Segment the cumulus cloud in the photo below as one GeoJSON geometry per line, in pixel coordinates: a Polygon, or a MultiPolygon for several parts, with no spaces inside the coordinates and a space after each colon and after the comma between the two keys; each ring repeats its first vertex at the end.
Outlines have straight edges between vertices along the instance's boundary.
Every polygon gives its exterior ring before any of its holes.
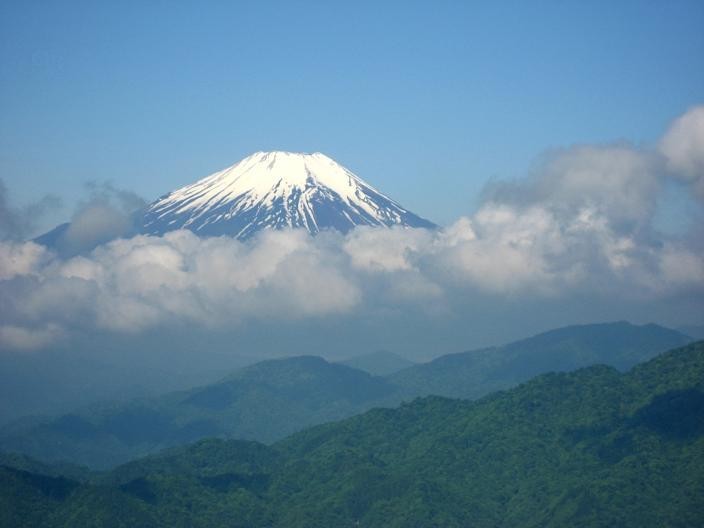
{"type": "Polygon", "coordinates": [[[598,218],[607,220],[612,228],[621,231],[635,231],[648,227],[656,208],[658,195],[662,184],[659,158],[654,154],[623,143],[603,146],[581,145],[555,150],[544,156],[527,179],[517,182],[504,182],[491,184],[485,192],[485,199],[518,207],[530,207],[537,204],[548,209],[557,216],[568,221],[577,213],[589,210],[598,218]]]}
{"type": "Polygon", "coordinates": [[[0,244],[0,271],[5,280],[0,282],[0,290],[5,300],[0,317],[13,328],[31,328],[47,323],[67,327],[97,328],[125,332],[135,332],[164,323],[183,321],[209,326],[235,325],[252,318],[293,319],[346,312],[361,302],[358,284],[342,272],[346,266],[341,250],[335,251],[302,232],[266,232],[253,244],[244,244],[229,238],[200,239],[188,231],[177,231],[162,237],[138,236],[101,245],[89,254],[69,258],[47,257],[47,251],[32,243],[0,244]]]}
{"type": "Polygon", "coordinates": [[[23,276],[34,275],[38,273],[40,269],[52,256],[45,247],[32,242],[23,243],[6,241],[0,244],[0,280],[5,280],[10,279],[16,276],[23,276]]]}
{"type": "Polygon", "coordinates": [[[444,231],[360,228],[345,236],[329,233],[314,238],[301,231],[267,231],[245,243],[226,237],[202,239],[187,231],[175,231],[162,237],[141,236],[109,242],[88,254],[65,259],[50,255],[33,244],[0,244],[1,293],[6,302],[0,312],[3,325],[1,346],[23,348],[42,345],[75,329],[98,329],[136,333],[162,324],[185,323],[208,327],[234,327],[256,320],[276,326],[277,322],[398,310],[452,309],[477,294],[522,300],[537,297],[568,298],[578,292],[595,292],[635,300],[669,298],[681,291],[704,291],[704,262],[702,255],[671,241],[645,247],[632,238],[613,230],[597,211],[580,207],[569,221],[544,207],[517,208],[493,202],[484,205],[474,216],[461,219],[444,231]]]}
{"type": "Polygon", "coordinates": [[[694,193],[700,200],[704,200],[704,104],[690,109],[673,123],[662,139],[659,146],[660,150],[665,157],[672,175],[690,184],[694,193]]]}

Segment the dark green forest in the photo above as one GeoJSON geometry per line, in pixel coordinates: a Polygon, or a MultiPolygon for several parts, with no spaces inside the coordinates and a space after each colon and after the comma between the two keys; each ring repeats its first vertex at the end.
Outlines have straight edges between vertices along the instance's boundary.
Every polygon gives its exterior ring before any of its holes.
{"type": "Polygon", "coordinates": [[[660,355],[623,373],[609,366],[594,366],[567,373],[546,373],[507,391],[496,392],[475,401],[428,396],[392,409],[375,409],[343,421],[312,427],[269,446],[240,440],[209,439],[137,460],[100,474],[73,468],[61,471],[23,457],[5,456],[0,474],[0,525],[10,527],[331,527],[358,526],[381,527],[555,527],[559,526],[694,527],[704,523],[704,342],[698,342],[660,355]]]}

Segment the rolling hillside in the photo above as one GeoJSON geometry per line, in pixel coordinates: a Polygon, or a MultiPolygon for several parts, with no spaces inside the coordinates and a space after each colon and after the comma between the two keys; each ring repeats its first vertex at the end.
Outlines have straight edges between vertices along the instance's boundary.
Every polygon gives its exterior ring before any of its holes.
{"type": "Polygon", "coordinates": [[[346,420],[309,429],[270,446],[239,441],[207,440],[124,465],[106,474],[82,481],[58,476],[48,476],[7,466],[0,469],[0,507],[3,526],[182,526],[317,527],[340,526],[396,527],[429,526],[525,527],[594,526],[699,526],[704,508],[704,341],[668,352],[623,374],[610,367],[595,366],[573,372],[543,375],[506,392],[500,392],[474,402],[428,397],[394,409],[377,409],[346,420]]]}

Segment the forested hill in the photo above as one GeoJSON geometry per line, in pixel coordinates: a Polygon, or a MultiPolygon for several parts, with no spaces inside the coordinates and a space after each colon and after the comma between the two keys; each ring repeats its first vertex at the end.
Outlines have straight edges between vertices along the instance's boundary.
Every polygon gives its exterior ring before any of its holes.
{"type": "Polygon", "coordinates": [[[573,372],[545,374],[508,391],[496,393],[474,402],[428,397],[394,409],[379,409],[336,423],[318,426],[294,435],[270,447],[238,441],[208,440],[127,464],[101,476],[84,481],[5,467],[0,471],[0,525],[18,527],[119,526],[218,527],[328,527],[332,526],[405,527],[496,527],[621,526],[626,527],[701,526],[704,509],[704,341],[665,353],[625,373],[600,365],[573,372]]]}
{"type": "MultiPolygon", "coordinates": [[[[419,364],[385,377],[375,376],[345,365],[330,363],[321,358],[306,356],[264,361],[244,368],[216,383],[159,397],[79,411],[42,423],[0,431],[0,450],[19,452],[47,461],[65,461],[105,469],[160,450],[215,436],[259,441],[269,443],[313,425],[342,419],[376,407],[393,406],[426,394],[475,399],[496,390],[510,388],[539,374],[551,371],[565,371],[596,364],[604,364],[624,369],[691,340],[681,333],[655,325],[638,326],[620,322],[566,327],[492,349],[443,356],[429,363],[419,364]]],[[[366,366],[380,367],[379,359],[389,359],[388,353],[362,357],[366,366]]]]}

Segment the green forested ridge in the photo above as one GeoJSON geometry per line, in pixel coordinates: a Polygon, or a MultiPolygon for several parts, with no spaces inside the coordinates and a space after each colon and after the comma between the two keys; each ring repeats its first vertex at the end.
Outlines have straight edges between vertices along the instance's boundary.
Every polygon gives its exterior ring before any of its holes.
{"type": "Polygon", "coordinates": [[[103,469],[167,448],[214,436],[272,442],[309,426],[347,417],[375,407],[396,405],[402,401],[429,394],[465,398],[477,398],[496,390],[509,388],[538,374],[550,371],[564,371],[600,363],[624,369],[664,351],[686,343],[689,339],[678,332],[654,325],[636,326],[626,322],[566,327],[493,349],[443,356],[429,363],[416,365],[386,377],[372,376],[365,372],[310,356],[264,361],[239,370],[217,383],[187,391],[69,414],[48,422],[23,428],[8,428],[0,437],[0,449],[24,453],[46,461],[66,461],[103,469]]]}
{"type": "Polygon", "coordinates": [[[54,476],[42,481],[43,476],[6,467],[0,469],[0,506],[2,526],[189,526],[313,527],[348,526],[413,527],[516,526],[699,527],[704,519],[704,341],[665,353],[623,374],[611,367],[595,366],[569,373],[547,373],[517,387],[473,402],[430,396],[394,409],[377,409],[339,422],[309,428],[268,447],[257,443],[228,440],[208,440],[136,461],[81,482],[54,476]]]}

